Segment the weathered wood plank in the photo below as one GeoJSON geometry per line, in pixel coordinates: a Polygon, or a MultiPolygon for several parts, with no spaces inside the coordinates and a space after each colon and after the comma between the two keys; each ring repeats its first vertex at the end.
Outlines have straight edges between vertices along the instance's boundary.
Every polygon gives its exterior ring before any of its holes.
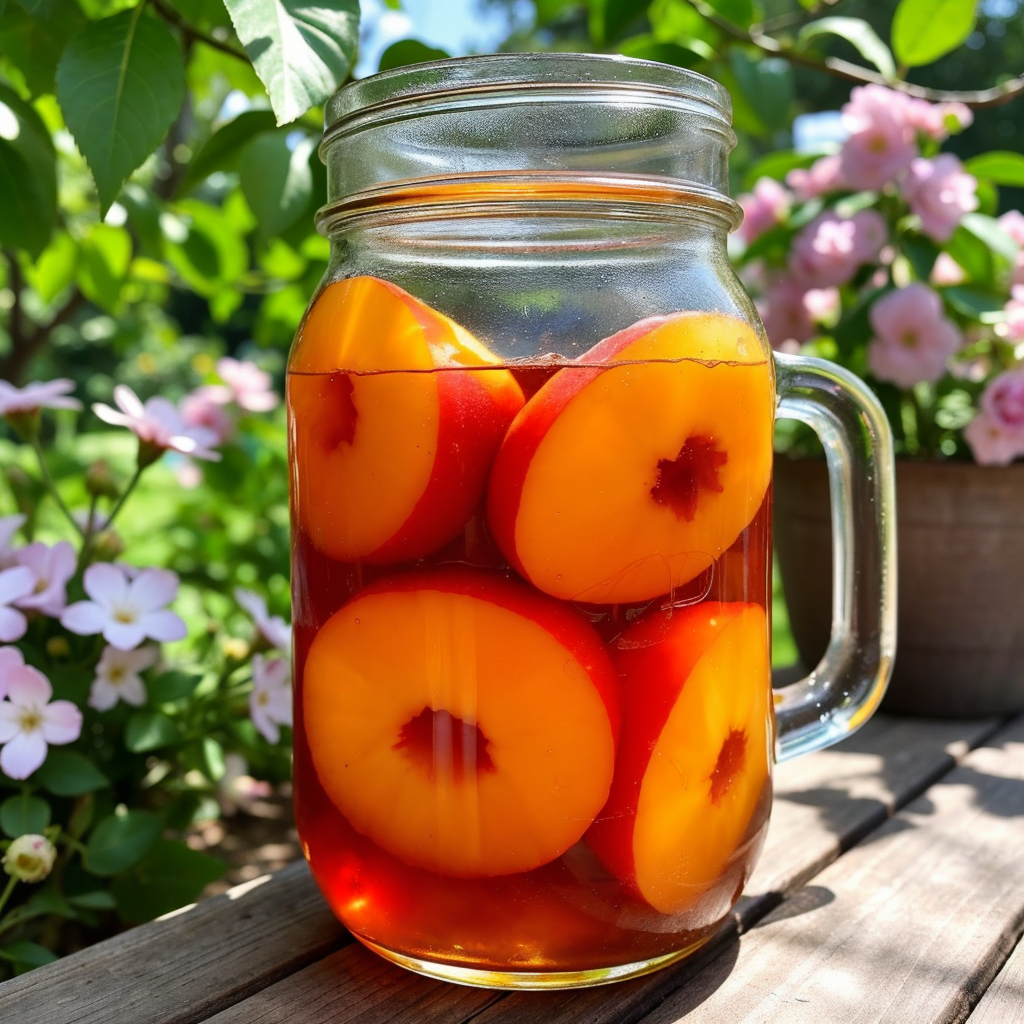
{"type": "Polygon", "coordinates": [[[213,897],[167,918],[143,925],[46,967],[0,984],[0,1021],[22,1024],[191,1024],[306,966],[349,940],[347,934],[330,913],[303,862],[213,897]]]}
{"type": "Polygon", "coordinates": [[[1024,930],[1024,841],[1024,717],[998,733],[988,745],[970,753],[957,768],[815,878],[813,884],[785,902],[731,949],[729,959],[711,964],[693,982],[644,1019],[644,1024],[717,1024],[725,1018],[736,1024],[821,1024],[905,1024],[909,1021],[942,1024],[964,1021],[1024,930]]]}
{"type": "MultiPolygon", "coordinates": [[[[761,869],[755,875],[754,895],[743,900],[738,910],[745,921],[755,920],[780,898],[777,893],[798,884],[874,825],[954,766],[956,760],[998,727],[997,722],[955,723],[878,718],[840,747],[781,766],[777,774],[778,801],[761,869]]],[[[476,1024],[616,1024],[625,1019],[633,1020],[662,1001],[715,955],[710,948],[698,957],[644,978],[610,987],[566,993],[519,993],[479,1004],[462,1018],[448,1016],[465,990],[437,983],[418,981],[436,998],[429,1011],[446,1024],[471,1017],[476,1024]]],[[[348,1021],[351,1006],[343,989],[319,963],[219,1015],[207,1024],[239,1024],[243,1022],[305,1024],[324,1019],[348,1021]],[[300,1006],[316,1006],[320,1012],[288,1017],[283,1010],[300,1006]]],[[[398,1011],[398,1020],[435,1021],[434,1016],[418,1015],[407,999],[392,999],[391,991],[407,974],[381,964],[377,985],[380,1012],[398,1011]]],[[[346,950],[342,955],[359,964],[370,953],[346,950]]],[[[367,1016],[366,1022],[392,1018],[367,1016]]]]}
{"type": "Polygon", "coordinates": [[[358,944],[354,943],[209,1019],[208,1024],[322,1024],[328,1020],[333,1024],[460,1024],[500,997],[496,992],[438,983],[393,965],[358,944]]]}
{"type": "Polygon", "coordinates": [[[987,990],[979,1003],[968,1019],[968,1024],[1024,1024],[1024,941],[1021,941],[987,990]]]}

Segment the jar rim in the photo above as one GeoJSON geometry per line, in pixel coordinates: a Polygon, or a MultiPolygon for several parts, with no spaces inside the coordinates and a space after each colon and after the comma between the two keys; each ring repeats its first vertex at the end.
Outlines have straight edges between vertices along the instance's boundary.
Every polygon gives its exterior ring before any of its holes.
{"type": "Polygon", "coordinates": [[[443,100],[529,86],[565,90],[598,88],[657,94],[662,102],[702,111],[731,128],[731,96],[722,84],[689,69],[616,54],[540,53],[491,54],[447,59],[399,67],[348,84],[334,93],[325,106],[325,143],[360,121],[389,109],[434,100],[443,100]]]}

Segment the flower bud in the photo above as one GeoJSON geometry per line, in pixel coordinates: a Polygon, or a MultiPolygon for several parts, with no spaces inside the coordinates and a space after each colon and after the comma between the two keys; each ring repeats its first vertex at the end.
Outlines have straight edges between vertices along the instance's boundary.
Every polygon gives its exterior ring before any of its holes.
{"type": "Polygon", "coordinates": [[[46,647],[46,651],[47,655],[55,660],[62,660],[70,656],[71,651],[70,646],[66,638],[62,636],[53,636],[47,640],[46,647]]]}
{"type": "Polygon", "coordinates": [[[112,561],[116,559],[124,552],[125,548],[123,540],[115,530],[109,528],[98,531],[93,540],[93,552],[98,561],[112,561]]]}
{"type": "Polygon", "coordinates": [[[51,872],[56,856],[56,849],[50,840],[43,835],[33,834],[24,834],[13,840],[1,862],[7,874],[24,882],[35,883],[44,880],[51,872]]]}
{"type": "Polygon", "coordinates": [[[99,459],[92,463],[85,472],[85,482],[87,491],[91,496],[107,498],[113,500],[119,496],[120,491],[108,464],[105,460],[99,459]]]}
{"type": "Polygon", "coordinates": [[[226,657],[238,661],[243,661],[249,656],[250,648],[246,641],[234,637],[223,640],[223,650],[226,657]]]}

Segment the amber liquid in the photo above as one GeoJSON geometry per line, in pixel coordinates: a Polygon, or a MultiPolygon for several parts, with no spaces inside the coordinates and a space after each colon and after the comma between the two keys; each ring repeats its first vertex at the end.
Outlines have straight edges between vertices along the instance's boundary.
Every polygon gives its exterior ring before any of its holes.
{"type": "MultiPolygon", "coordinates": [[[[425,557],[394,565],[330,558],[313,542],[293,507],[293,597],[296,700],[294,777],[298,831],[315,877],[335,913],[355,935],[378,947],[425,961],[484,971],[521,972],[579,972],[647,961],[697,947],[717,929],[741,893],[763,842],[771,803],[770,769],[762,767],[764,784],[738,842],[723,854],[719,875],[689,905],[672,914],[659,912],[605,867],[584,836],[556,859],[528,871],[489,877],[459,877],[409,864],[363,835],[346,819],[321,783],[304,727],[304,671],[311,644],[330,617],[367,587],[400,574],[453,565],[472,567],[525,585],[492,540],[482,502],[458,535],[425,557]]],[[[592,626],[610,652],[630,625],[650,611],[711,601],[756,604],[769,613],[770,487],[750,523],[707,570],[672,592],[647,601],[608,605],[564,602],[592,626]]],[[[315,422],[306,406],[297,418],[293,376],[289,383],[293,466],[293,506],[308,502],[311,488],[298,453],[309,436],[329,428],[315,422]]],[[[528,399],[560,367],[556,365],[509,366],[528,399]]],[[[324,376],[325,395],[336,389],[343,371],[324,376]]],[[[483,373],[487,370],[444,369],[444,373],[483,373]]],[[[321,414],[328,419],[338,412],[325,404],[321,414]]],[[[767,750],[754,751],[747,756],[769,758],[767,750]]],[[[547,794],[538,791],[536,801],[543,807],[547,794]]],[[[451,751],[437,751],[437,757],[451,759],[451,751]]],[[[462,764],[459,769],[470,774],[475,766],[462,764]]],[[[403,741],[396,729],[395,746],[403,741]]]]}

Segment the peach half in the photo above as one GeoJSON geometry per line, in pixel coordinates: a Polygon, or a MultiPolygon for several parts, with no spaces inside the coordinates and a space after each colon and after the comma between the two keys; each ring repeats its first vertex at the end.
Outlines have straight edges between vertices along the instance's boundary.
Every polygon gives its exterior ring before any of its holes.
{"type": "Polygon", "coordinates": [[[723,314],[685,312],[645,320],[608,338],[555,374],[527,403],[512,424],[496,456],[488,487],[488,520],[494,539],[512,566],[536,587],[558,598],[600,604],[639,602],[672,592],[702,573],[734,542],[762,503],[770,479],[775,395],[771,362],[751,327],[723,314]]]}
{"type": "Polygon", "coordinates": [[[580,839],[609,794],[618,724],[618,694],[614,668],[589,624],[571,610],[498,575],[455,567],[414,573],[366,588],[325,623],[311,645],[303,674],[303,719],[312,760],[326,793],[357,831],[408,864],[458,878],[496,876],[531,870],[557,858],[580,839]]]}
{"type": "Polygon", "coordinates": [[[766,813],[771,754],[770,693],[767,616],[758,604],[707,602],[680,610],[661,611],[640,620],[619,637],[613,657],[623,685],[623,717],[616,771],[608,802],[586,838],[606,868],[622,880],[633,893],[664,914],[676,914],[691,908],[717,883],[748,838],[756,838],[758,809],[766,813]]]}
{"type": "Polygon", "coordinates": [[[301,326],[290,362],[288,379],[294,514],[315,546],[333,559],[384,564],[423,557],[458,534],[481,499],[491,459],[509,423],[524,402],[521,390],[509,371],[496,366],[499,360],[461,326],[394,285],[368,276],[333,282],[319,295],[301,326]]]}

